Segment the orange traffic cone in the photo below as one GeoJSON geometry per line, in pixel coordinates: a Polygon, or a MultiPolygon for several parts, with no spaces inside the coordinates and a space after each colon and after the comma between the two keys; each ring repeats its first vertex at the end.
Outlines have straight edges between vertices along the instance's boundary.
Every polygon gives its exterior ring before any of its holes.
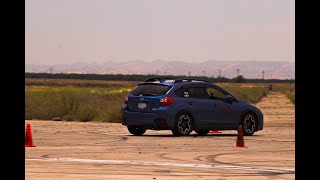
{"type": "Polygon", "coordinates": [[[25,147],[37,147],[33,144],[32,137],[32,136],[30,124],[27,124],[26,132],[25,137],[25,147]]]}
{"type": "Polygon", "coordinates": [[[210,133],[221,133],[221,131],[217,130],[211,130],[210,133]]]}
{"type": "Polygon", "coordinates": [[[244,141],[243,134],[242,126],[240,125],[239,124],[238,130],[238,134],[237,138],[236,147],[245,147],[244,141]]]}

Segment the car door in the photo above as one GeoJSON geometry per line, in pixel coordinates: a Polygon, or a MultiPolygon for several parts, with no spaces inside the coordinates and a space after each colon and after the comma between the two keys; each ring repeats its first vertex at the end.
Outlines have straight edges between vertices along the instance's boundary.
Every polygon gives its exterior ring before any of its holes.
{"type": "Polygon", "coordinates": [[[188,103],[190,107],[190,110],[194,116],[197,124],[206,125],[207,120],[209,120],[205,118],[208,118],[207,113],[208,113],[207,108],[209,104],[208,97],[206,90],[204,85],[191,85],[187,87],[189,95],[188,103]]]}
{"type": "Polygon", "coordinates": [[[205,85],[189,85],[184,87],[184,91],[183,93],[184,97],[188,97],[184,99],[184,104],[188,104],[188,109],[192,114],[194,118],[194,125],[198,128],[203,129],[207,129],[210,127],[210,123],[215,120],[219,119],[215,119],[216,115],[214,114],[218,112],[217,107],[212,106],[212,102],[209,98],[205,85]]]}
{"type": "Polygon", "coordinates": [[[235,124],[236,120],[235,112],[237,104],[236,103],[232,103],[226,102],[225,98],[228,94],[217,87],[215,86],[208,85],[207,87],[206,85],[206,92],[208,93],[209,99],[209,106],[208,104],[209,110],[208,125],[212,128],[222,128],[220,129],[234,127],[234,122],[235,124]]]}
{"type": "Polygon", "coordinates": [[[206,125],[206,123],[208,119],[204,119],[208,117],[206,114],[208,113],[207,108],[209,102],[208,100],[208,96],[204,85],[186,85],[176,91],[176,95],[180,97],[179,100],[179,107],[176,107],[180,110],[181,109],[185,109],[189,111],[192,115],[194,119],[195,125],[202,124],[206,125]]]}

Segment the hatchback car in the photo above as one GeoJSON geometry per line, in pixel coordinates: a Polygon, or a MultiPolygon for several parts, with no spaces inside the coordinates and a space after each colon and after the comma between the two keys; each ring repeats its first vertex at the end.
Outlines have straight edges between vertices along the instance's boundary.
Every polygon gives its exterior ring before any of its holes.
{"type": "Polygon", "coordinates": [[[257,131],[263,129],[263,114],[260,108],[253,104],[239,99],[234,96],[230,93],[217,85],[207,81],[191,79],[154,78],[153,78],[150,78],[136,86],[125,98],[124,103],[121,108],[122,118],[122,125],[127,126],[128,131],[134,135],[141,135],[145,133],[147,129],[156,130],[171,130],[174,135],[180,136],[189,135],[193,130],[199,135],[207,135],[210,130],[237,130],[240,124],[242,126],[244,135],[252,135],[257,131]]]}

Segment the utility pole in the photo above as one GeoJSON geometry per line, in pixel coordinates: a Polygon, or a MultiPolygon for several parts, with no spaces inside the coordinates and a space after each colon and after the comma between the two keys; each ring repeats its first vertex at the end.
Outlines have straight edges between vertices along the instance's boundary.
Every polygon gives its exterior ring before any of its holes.
{"type": "Polygon", "coordinates": [[[237,76],[239,76],[239,74],[240,70],[238,68],[237,70],[237,76]]]}
{"type": "Polygon", "coordinates": [[[265,73],[263,69],[262,74],[262,79],[264,79],[264,73],[265,73]]]}
{"type": "Polygon", "coordinates": [[[50,67],[50,74],[54,73],[53,72],[53,67],[50,67]]]}
{"type": "Polygon", "coordinates": [[[158,67],[157,70],[157,77],[159,73],[158,67]]]}
{"type": "Polygon", "coordinates": [[[203,72],[203,76],[205,76],[205,70],[201,71],[203,72]]]}
{"type": "Polygon", "coordinates": [[[189,77],[190,77],[191,73],[190,70],[188,73],[189,77]]]}
{"type": "Polygon", "coordinates": [[[220,79],[221,75],[221,69],[219,69],[219,74],[218,76],[220,79]]]}

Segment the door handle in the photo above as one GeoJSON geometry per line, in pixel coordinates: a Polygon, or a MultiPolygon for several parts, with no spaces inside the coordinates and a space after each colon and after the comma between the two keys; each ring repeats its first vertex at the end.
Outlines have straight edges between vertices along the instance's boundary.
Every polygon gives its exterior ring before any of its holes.
{"type": "Polygon", "coordinates": [[[192,102],[190,101],[187,103],[190,105],[192,105],[192,102]]]}

